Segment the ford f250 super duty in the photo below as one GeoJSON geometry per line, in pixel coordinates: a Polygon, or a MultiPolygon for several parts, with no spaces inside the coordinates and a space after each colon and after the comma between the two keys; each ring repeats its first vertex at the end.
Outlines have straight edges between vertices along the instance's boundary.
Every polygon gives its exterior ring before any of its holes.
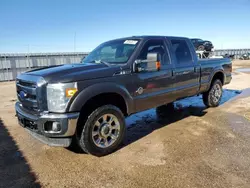
{"type": "Polygon", "coordinates": [[[66,147],[73,145],[92,155],[101,156],[106,155],[116,150],[123,139],[126,128],[125,117],[144,110],[161,106],[168,106],[179,99],[202,94],[204,103],[208,107],[215,107],[219,105],[222,95],[222,86],[229,83],[231,79],[232,63],[230,59],[212,59],[198,60],[193,44],[188,38],[178,37],[152,36],[135,36],[104,42],[95,49],[78,64],[61,65],[34,70],[19,75],[16,80],[17,95],[18,99],[15,106],[19,124],[39,140],[49,145],[66,147]]]}

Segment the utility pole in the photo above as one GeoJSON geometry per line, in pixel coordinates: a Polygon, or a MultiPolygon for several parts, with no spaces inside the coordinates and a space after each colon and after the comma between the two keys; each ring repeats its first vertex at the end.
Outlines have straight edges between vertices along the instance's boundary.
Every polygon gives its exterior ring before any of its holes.
{"type": "Polygon", "coordinates": [[[28,43],[28,50],[27,59],[29,70],[30,68],[30,56],[29,58],[30,54],[30,45],[28,43]]]}
{"type": "MultiPolygon", "coordinates": [[[[9,80],[8,69],[6,56],[5,54],[5,66],[7,74],[6,76],[4,73],[4,78],[6,77],[8,78],[4,80],[10,81],[9,80]]],[[[3,68],[3,70],[4,70],[4,69],[3,68]]]]}
{"type": "Polygon", "coordinates": [[[76,54],[76,31],[74,34],[74,64],[76,61],[75,56],[76,56],[75,52],[76,54]]]}

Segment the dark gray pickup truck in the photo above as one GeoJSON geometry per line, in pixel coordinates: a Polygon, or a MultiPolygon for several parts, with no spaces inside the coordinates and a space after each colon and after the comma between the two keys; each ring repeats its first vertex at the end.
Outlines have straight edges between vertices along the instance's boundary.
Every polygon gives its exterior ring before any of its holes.
{"type": "Polygon", "coordinates": [[[79,147],[84,151],[93,155],[100,156],[106,155],[116,150],[123,139],[126,128],[125,117],[144,110],[161,106],[170,106],[176,100],[196,95],[202,94],[204,103],[207,107],[215,107],[219,105],[222,94],[222,86],[229,83],[231,79],[232,63],[230,59],[214,59],[198,60],[193,45],[189,39],[180,37],[150,36],[135,36],[106,42],[100,45],[78,64],[71,64],[55,66],[27,72],[18,76],[16,82],[18,101],[15,106],[19,124],[28,130],[35,137],[41,141],[52,146],[61,146],[66,147],[73,145],[79,147]]]}

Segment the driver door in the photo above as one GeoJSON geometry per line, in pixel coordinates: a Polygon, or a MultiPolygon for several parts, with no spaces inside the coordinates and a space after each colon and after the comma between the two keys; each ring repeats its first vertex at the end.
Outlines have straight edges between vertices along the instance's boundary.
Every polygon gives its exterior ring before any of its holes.
{"type": "Polygon", "coordinates": [[[134,73],[134,83],[137,89],[134,94],[134,96],[136,107],[136,111],[141,111],[155,107],[172,102],[173,98],[172,94],[173,90],[174,78],[172,74],[173,70],[173,67],[170,60],[169,51],[166,44],[165,39],[151,39],[146,42],[143,47],[137,59],[142,60],[146,59],[148,53],[159,53],[161,56],[161,69],[158,71],[149,71],[134,73]]]}

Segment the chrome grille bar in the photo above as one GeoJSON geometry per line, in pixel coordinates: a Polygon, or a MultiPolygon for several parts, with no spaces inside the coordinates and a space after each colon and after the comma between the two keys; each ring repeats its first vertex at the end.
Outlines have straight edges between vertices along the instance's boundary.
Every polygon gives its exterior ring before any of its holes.
{"type": "Polygon", "coordinates": [[[18,99],[21,103],[23,107],[23,108],[36,112],[40,112],[44,110],[44,100],[42,100],[42,88],[45,83],[46,83],[42,77],[25,74],[22,74],[17,77],[16,81],[17,97],[18,99]]]}

